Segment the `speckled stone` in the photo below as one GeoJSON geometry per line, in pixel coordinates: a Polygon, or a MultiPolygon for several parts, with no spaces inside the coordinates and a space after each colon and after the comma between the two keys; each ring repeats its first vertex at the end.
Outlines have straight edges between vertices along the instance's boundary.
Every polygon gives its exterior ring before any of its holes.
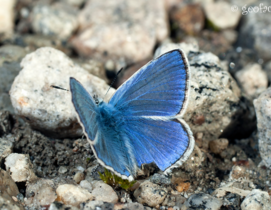
{"type": "Polygon", "coordinates": [[[41,206],[49,205],[56,200],[57,196],[55,189],[54,183],[52,180],[44,179],[38,179],[28,184],[26,189],[26,193],[25,198],[26,196],[25,203],[29,208],[37,208],[37,209],[41,206]]]}
{"type": "Polygon", "coordinates": [[[33,9],[31,15],[31,22],[32,28],[35,33],[39,33],[45,35],[55,35],[61,39],[67,39],[76,29],[78,25],[77,16],[77,11],[72,7],[67,4],[61,3],[57,3],[52,5],[40,4],[36,4],[33,9]]]}
{"type": "Polygon", "coordinates": [[[197,209],[201,208],[211,210],[219,210],[223,203],[221,199],[216,198],[210,195],[202,193],[198,193],[190,196],[185,202],[181,209],[182,210],[193,209],[197,209]]]}
{"type": "Polygon", "coordinates": [[[33,171],[33,166],[29,158],[29,155],[15,153],[11,153],[5,160],[5,165],[8,171],[9,170],[10,171],[12,179],[16,182],[26,182],[26,181],[30,182],[36,179],[36,176],[33,171]]]}
{"type": "Polygon", "coordinates": [[[79,22],[80,26],[79,35],[73,40],[73,44],[76,49],[81,55],[89,57],[100,57],[102,54],[105,59],[111,58],[117,60],[123,58],[128,61],[134,62],[139,61],[147,57],[151,56],[154,47],[157,41],[161,41],[167,37],[169,32],[168,33],[167,19],[164,1],[151,1],[139,0],[135,1],[119,0],[106,0],[102,1],[98,0],[89,0],[82,11],[79,16],[79,22]]]}
{"type": "MultiPolygon", "coordinates": [[[[51,86],[58,86],[65,89],[69,89],[69,78],[73,77],[79,80],[92,96],[95,94],[102,98],[109,87],[104,81],[88,73],[83,69],[76,65],[63,53],[55,49],[49,47],[45,47],[39,49],[36,51],[27,55],[21,62],[22,69],[19,74],[15,79],[12,85],[10,92],[11,99],[15,112],[26,120],[34,128],[50,136],[61,138],[82,136],[82,129],[78,122],[74,108],[72,105],[70,92],[53,88],[51,86]]],[[[105,99],[106,100],[112,96],[114,92],[114,88],[111,88],[105,99]]]]}
{"type": "Polygon", "coordinates": [[[14,144],[10,141],[6,139],[0,138],[0,164],[2,160],[2,159],[6,158],[8,155],[12,153],[13,145],[14,144]]]}
{"type": "Polygon", "coordinates": [[[257,189],[254,189],[249,193],[243,201],[241,205],[241,210],[269,210],[271,207],[271,202],[270,197],[268,193],[257,189]]]}
{"type": "Polygon", "coordinates": [[[271,114],[271,88],[269,88],[261,94],[258,98],[254,100],[254,104],[256,112],[257,118],[257,125],[259,141],[259,147],[260,153],[262,160],[260,164],[260,165],[264,165],[268,167],[269,168],[271,168],[271,120],[270,122],[271,114]]]}
{"type": "Polygon", "coordinates": [[[167,193],[167,189],[160,186],[149,181],[144,181],[144,182],[140,184],[139,188],[138,188],[135,190],[134,195],[137,201],[142,204],[146,204],[151,207],[155,207],[163,202],[166,197],[167,193]]]}
{"type": "Polygon", "coordinates": [[[209,143],[210,149],[214,154],[219,154],[228,147],[229,142],[228,139],[222,138],[220,139],[214,140],[209,143]]]}

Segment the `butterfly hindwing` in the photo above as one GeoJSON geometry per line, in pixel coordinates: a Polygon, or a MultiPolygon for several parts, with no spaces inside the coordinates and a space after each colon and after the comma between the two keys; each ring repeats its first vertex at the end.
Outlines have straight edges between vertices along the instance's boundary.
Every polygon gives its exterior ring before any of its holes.
{"type": "Polygon", "coordinates": [[[176,50],[166,53],[144,66],[119,88],[115,94],[114,94],[109,103],[121,110],[130,110],[129,114],[135,116],[174,116],[180,112],[184,112],[187,104],[187,100],[189,76],[188,65],[185,55],[179,50],[176,50]]]}
{"type": "Polygon", "coordinates": [[[96,117],[96,106],[94,101],[87,91],[85,89],[76,79],[72,78],[70,78],[70,89],[72,97],[72,101],[78,116],[80,122],[83,128],[85,133],[90,141],[94,141],[97,130],[96,117]]]}

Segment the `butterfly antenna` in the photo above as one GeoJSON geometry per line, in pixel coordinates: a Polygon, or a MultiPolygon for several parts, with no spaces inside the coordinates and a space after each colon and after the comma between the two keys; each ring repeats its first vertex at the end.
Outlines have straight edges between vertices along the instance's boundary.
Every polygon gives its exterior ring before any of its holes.
{"type": "Polygon", "coordinates": [[[104,96],[103,101],[105,97],[114,83],[116,80],[118,76],[121,72],[123,69],[122,67],[117,73],[115,77],[110,85],[110,86],[107,91],[105,95],[104,96]]]}
{"type": "Polygon", "coordinates": [[[69,91],[69,90],[62,88],[58,86],[51,85],[52,88],[59,89],[67,91],[69,91]]]}

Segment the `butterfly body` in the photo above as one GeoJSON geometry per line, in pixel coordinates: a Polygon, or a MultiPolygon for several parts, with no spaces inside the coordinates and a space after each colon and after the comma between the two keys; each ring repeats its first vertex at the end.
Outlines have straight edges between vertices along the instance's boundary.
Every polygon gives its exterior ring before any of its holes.
{"type": "Polygon", "coordinates": [[[171,169],[180,165],[188,158],[192,151],[194,146],[194,139],[189,127],[181,118],[183,115],[187,106],[189,94],[189,69],[186,57],[180,50],[175,50],[165,54],[150,62],[142,68],[119,88],[108,103],[101,101],[97,103],[77,80],[73,78],[70,79],[70,84],[72,97],[72,101],[85,134],[98,161],[105,167],[123,178],[132,180],[136,175],[139,168],[144,164],[148,164],[154,162],[159,168],[167,173],[171,171],[171,169]]]}

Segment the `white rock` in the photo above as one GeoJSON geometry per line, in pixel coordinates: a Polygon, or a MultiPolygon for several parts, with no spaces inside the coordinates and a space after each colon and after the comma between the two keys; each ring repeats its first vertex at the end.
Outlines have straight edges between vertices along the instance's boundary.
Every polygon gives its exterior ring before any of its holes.
{"type": "Polygon", "coordinates": [[[217,2],[212,2],[208,3],[203,6],[207,19],[216,27],[223,30],[223,29],[234,28],[237,26],[241,17],[241,12],[240,10],[234,11],[230,10],[232,5],[224,1],[219,1],[217,2]]]}
{"type": "MultiPolygon", "coordinates": [[[[69,90],[69,78],[73,77],[80,81],[90,94],[92,96],[96,93],[99,97],[103,97],[109,86],[102,80],[88,73],[83,69],[73,63],[64,53],[49,47],[45,47],[39,49],[36,51],[27,55],[21,62],[22,69],[18,76],[15,79],[10,91],[11,100],[16,113],[28,121],[32,127],[49,135],[60,138],[69,137],[69,138],[82,135],[82,131],[81,127],[78,123],[75,111],[71,101],[71,94],[67,91],[56,89],[51,87],[52,85],[61,87],[69,90]]],[[[115,90],[111,88],[105,99],[106,100],[110,98],[115,90]]]]}
{"type": "Polygon", "coordinates": [[[6,139],[0,138],[0,164],[2,159],[7,157],[8,155],[12,153],[13,147],[13,143],[10,141],[6,139]]]}
{"type": "Polygon", "coordinates": [[[117,203],[118,199],[118,197],[116,193],[111,186],[108,185],[102,182],[96,182],[93,189],[92,194],[98,202],[99,201],[100,201],[112,203],[117,203]]]}
{"type": "Polygon", "coordinates": [[[92,192],[93,186],[92,188],[92,184],[88,181],[86,180],[82,180],[80,183],[80,186],[86,189],[90,192],[92,192]]]}
{"type": "Polygon", "coordinates": [[[22,154],[12,153],[5,159],[5,163],[6,169],[10,171],[12,179],[16,182],[23,182],[28,181],[30,182],[36,178],[36,176],[33,171],[33,166],[29,158],[29,155],[22,154]]]}
{"type": "Polygon", "coordinates": [[[134,193],[134,195],[137,201],[142,204],[147,204],[148,206],[155,207],[163,202],[166,197],[167,193],[167,189],[160,186],[149,181],[144,181],[144,182],[140,184],[139,188],[136,189],[134,193]]]}
{"type": "Polygon", "coordinates": [[[7,0],[9,1],[4,0],[0,0],[0,23],[1,27],[0,30],[0,34],[4,34],[6,38],[11,36],[13,32],[14,22],[14,9],[16,1],[17,0],[7,0]]]}
{"type": "Polygon", "coordinates": [[[241,205],[241,210],[269,210],[271,207],[271,202],[270,197],[268,193],[257,189],[254,189],[248,194],[244,200],[241,205]]]}
{"type": "Polygon", "coordinates": [[[48,5],[38,4],[33,8],[31,16],[31,22],[32,28],[36,33],[40,33],[44,35],[55,35],[61,39],[67,39],[76,29],[78,25],[77,18],[77,11],[73,9],[73,8],[66,4],[57,3],[52,5],[48,5]]]}
{"type": "Polygon", "coordinates": [[[93,198],[93,196],[85,189],[79,186],[77,186],[69,184],[63,184],[65,185],[60,185],[56,190],[57,195],[60,200],[65,204],[70,205],[77,207],[81,206],[80,205],[80,203],[85,202],[88,200],[92,200],[93,198]]]}
{"type": "Polygon", "coordinates": [[[25,204],[29,207],[38,209],[41,206],[49,205],[56,200],[57,196],[54,187],[54,182],[51,180],[43,179],[39,179],[35,181],[28,184],[26,190],[26,197],[25,204]]]}
{"type": "Polygon", "coordinates": [[[263,92],[267,88],[268,84],[268,78],[266,72],[264,72],[259,64],[253,64],[247,66],[243,69],[237,72],[235,76],[236,76],[237,82],[240,84],[241,88],[244,92],[249,98],[253,99],[259,96],[259,94],[263,92]]]}
{"type": "Polygon", "coordinates": [[[271,168],[271,120],[270,122],[271,114],[271,99],[270,101],[271,95],[271,88],[269,88],[261,94],[258,98],[254,100],[254,104],[256,112],[257,118],[257,125],[259,141],[259,149],[262,160],[263,161],[259,164],[261,165],[265,165],[269,168],[271,168]]]}
{"type": "Polygon", "coordinates": [[[168,35],[167,16],[164,1],[151,1],[139,0],[135,1],[117,0],[112,1],[108,0],[101,1],[99,0],[89,0],[79,16],[80,32],[78,36],[73,40],[73,44],[78,52],[82,55],[90,57],[96,56],[98,57],[105,53],[107,58],[119,59],[124,58],[129,61],[139,61],[151,55],[156,42],[164,40],[168,35]]]}
{"type": "Polygon", "coordinates": [[[59,203],[55,202],[57,203],[52,203],[49,208],[48,210],[79,210],[79,208],[69,205],[59,205],[59,203]]]}

